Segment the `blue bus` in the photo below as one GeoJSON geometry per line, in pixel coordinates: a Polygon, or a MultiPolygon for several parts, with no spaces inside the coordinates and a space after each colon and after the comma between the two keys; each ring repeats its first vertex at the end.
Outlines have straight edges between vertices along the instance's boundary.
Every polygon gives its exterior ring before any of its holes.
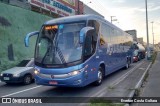
{"type": "Polygon", "coordinates": [[[79,87],[82,87],[92,83],[96,85],[101,85],[102,81],[105,76],[114,72],[124,67],[129,68],[129,66],[132,61],[132,43],[133,41],[132,36],[126,33],[103,18],[95,15],[77,15],[75,16],[63,17],[51,20],[44,23],[39,31],[32,32],[26,35],[25,40],[25,44],[27,48],[29,45],[29,38],[32,36],[38,36],[36,41],[34,61],[35,61],[35,81],[37,85],[56,86],[79,87]]]}

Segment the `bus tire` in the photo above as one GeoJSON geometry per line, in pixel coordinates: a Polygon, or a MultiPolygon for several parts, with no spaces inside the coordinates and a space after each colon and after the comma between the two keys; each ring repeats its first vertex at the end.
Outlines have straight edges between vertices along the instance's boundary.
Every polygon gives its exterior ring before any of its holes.
{"type": "Polygon", "coordinates": [[[101,85],[103,78],[103,68],[101,67],[99,67],[97,77],[98,75],[98,78],[94,83],[95,86],[97,86],[101,85]]]}

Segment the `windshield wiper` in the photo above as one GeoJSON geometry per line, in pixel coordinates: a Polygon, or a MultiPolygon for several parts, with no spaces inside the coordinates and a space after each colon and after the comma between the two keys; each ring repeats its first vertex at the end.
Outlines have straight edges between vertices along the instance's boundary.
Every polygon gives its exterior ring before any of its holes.
{"type": "MultiPolygon", "coordinates": [[[[66,64],[65,58],[64,57],[61,51],[58,46],[58,36],[56,36],[53,42],[53,45],[52,50],[54,47],[53,53],[54,51],[54,57],[56,53],[57,50],[59,52],[57,52],[59,56],[62,63],[65,64],[66,64]]],[[[56,35],[58,35],[57,33],[56,35]]],[[[54,60],[54,59],[53,58],[53,60],[54,60]]]]}
{"type": "MultiPolygon", "coordinates": [[[[60,58],[58,59],[62,62],[60,63],[66,64],[65,58],[64,57],[61,51],[58,46],[57,38],[57,34],[56,34],[54,39],[52,43],[50,41],[51,45],[49,45],[45,54],[41,62],[42,63],[44,63],[45,60],[48,54],[50,54],[48,55],[52,57],[52,63],[57,60],[54,60],[59,58],[56,58],[56,54],[57,52],[60,58]]],[[[57,62],[56,61],[56,63],[57,63],[57,62]]]]}
{"type": "Polygon", "coordinates": [[[45,54],[45,55],[42,60],[41,63],[43,63],[45,59],[51,48],[51,46],[49,46],[45,54]]]}
{"type": "Polygon", "coordinates": [[[56,47],[61,60],[63,63],[66,63],[65,59],[61,51],[58,46],[56,47]]]}

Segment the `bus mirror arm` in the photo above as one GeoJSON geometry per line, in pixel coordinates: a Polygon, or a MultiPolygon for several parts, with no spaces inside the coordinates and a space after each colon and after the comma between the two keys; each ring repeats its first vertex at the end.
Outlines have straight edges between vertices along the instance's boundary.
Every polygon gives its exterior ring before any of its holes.
{"type": "Polygon", "coordinates": [[[38,35],[39,33],[39,31],[36,31],[29,33],[25,36],[24,43],[25,43],[25,47],[29,47],[29,38],[32,36],[38,35]]]}
{"type": "Polygon", "coordinates": [[[93,30],[95,29],[92,27],[85,27],[80,30],[80,33],[79,40],[80,38],[79,43],[82,44],[83,43],[85,38],[88,31],[93,30]]]}

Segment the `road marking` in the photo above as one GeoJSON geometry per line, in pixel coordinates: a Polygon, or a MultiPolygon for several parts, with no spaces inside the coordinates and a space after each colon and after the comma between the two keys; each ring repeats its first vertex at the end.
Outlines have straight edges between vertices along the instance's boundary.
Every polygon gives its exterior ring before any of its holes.
{"type": "MultiPolygon", "coordinates": [[[[133,68],[123,75],[117,80],[112,84],[115,85],[116,85],[126,78],[128,74],[129,75],[133,70],[134,72],[134,69],[141,65],[141,64],[145,62],[142,61],[141,63],[137,65],[133,68]]],[[[31,90],[41,87],[41,86],[42,85],[38,86],[27,89],[20,91],[9,94],[2,96],[0,97],[7,97],[17,94],[31,90]]],[[[105,88],[93,95],[90,97],[100,97],[97,95],[101,95],[99,94],[104,93],[104,89],[105,91],[107,87],[105,87],[105,88]]]]}
{"type": "MultiPolygon", "coordinates": [[[[113,87],[117,85],[122,81],[131,73],[138,67],[145,62],[141,62],[141,63],[136,65],[135,67],[131,69],[126,73],[119,78],[114,82],[110,85],[113,85],[110,87],[113,87]]],[[[104,95],[104,91],[102,92],[96,96],[94,97],[100,97],[104,95]]],[[[106,87],[106,89],[107,89],[107,88],[106,87]]],[[[105,91],[105,93],[106,93],[106,92],[105,91]]]]}
{"type": "Polygon", "coordinates": [[[41,86],[42,85],[38,86],[27,89],[20,91],[9,94],[2,96],[0,97],[7,97],[17,94],[31,90],[41,87],[41,86]]]}
{"type": "MultiPolygon", "coordinates": [[[[135,66],[135,67],[131,69],[126,73],[116,80],[112,85],[116,85],[125,79],[130,73],[134,71],[134,69],[138,67],[143,63],[145,62],[143,61],[141,62],[135,66]]],[[[108,86],[104,88],[95,94],[93,95],[90,96],[92,97],[99,97],[103,96],[104,92],[106,93],[107,91],[108,86]]],[[[87,104],[85,103],[80,103],[79,106],[84,106],[87,104]]]]}
{"type": "MultiPolygon", "coordinates": [[[[141,85],[143,81],[145,76],[149,69],[152,64],[151,61],[147,68],[138,82],[135,87],[135,89],[138,89],[141,85]]],[[[133,90],[129,95],[129,97],[133,97],[135,93],[135,90],[133,90]]]]}
{"type": "MultiPolygon", "coordinates": [[[[115,83],[110,84],[115,86],[116,85],[125,79],[130,73],[134,71],[134,69],[138,67],[143,63],[145,62],[143,60],[142,62],[138,64],[133,68],[131,69],[126,73],[119,78],[114,82],[115,83]]],[[[104,88],[95,94],[90,97],[99,97],[103,94],[105,93],[103,92],[107,92],[106,91],[108,87],[108,86],[104,88]]]]}
{"type": "Polygon", "coordinates": [[[141,70],[145,70],[145,68],[138,68],[141,70]]]}
{"type": "Polygon", "coordinates": [[[122,81],[131,73],[142,64],[145,62],[143,61],[137,65],[125,74],[123,75],[113,83],[112,87],[116,86],[118,84],[122,81]]]}

